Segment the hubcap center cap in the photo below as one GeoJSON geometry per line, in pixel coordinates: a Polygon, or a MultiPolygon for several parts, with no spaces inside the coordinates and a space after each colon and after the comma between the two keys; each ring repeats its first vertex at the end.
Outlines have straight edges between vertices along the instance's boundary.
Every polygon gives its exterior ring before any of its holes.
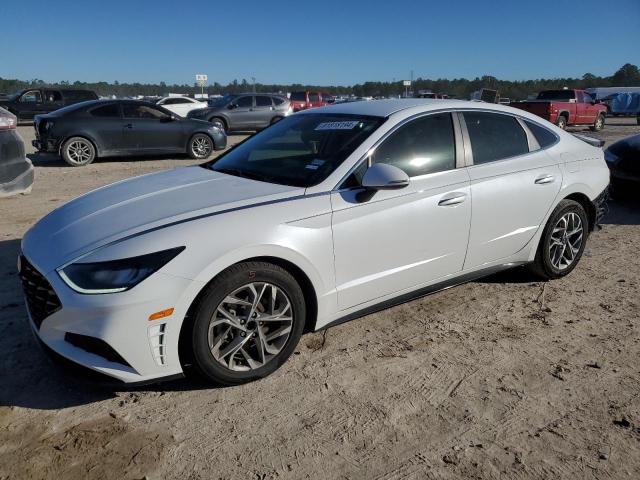
{"type": "Polygon", "coordinates": [[[246,328],[249,330],[255,330],[257,327],[257,322],[254,320],[249,320],[246,325],[246,328]]]}

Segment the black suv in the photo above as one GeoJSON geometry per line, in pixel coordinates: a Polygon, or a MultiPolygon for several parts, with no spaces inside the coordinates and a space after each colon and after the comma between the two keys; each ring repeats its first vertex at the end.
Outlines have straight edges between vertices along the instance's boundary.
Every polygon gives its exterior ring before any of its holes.
{"type": "Polygon", "coordinates": [[[251,130],[255,131],[266,127],[292,113],[290,103],[288,99],[280,95],[268,94],[247,93],[241,94],[226,95],[221,98],[210,101],[208,108],[191,110],[186,117],[197,119],[207,120],[225,132],[251,130]]]}
{"type": "Polygon", "coordinates": [[[35,115],[44,114],[54,111],[65,106],[89,100],[97,100],[99,96],[94,92],[89,90],[73,89],[64,89],[44,87],[45,88],[32,88],[19,91],[8,97],[4,98],[0,98],[0,107],[4,108],[13,114],[18,118],[18,122],[26,120],[32,120],[35,115]]]}

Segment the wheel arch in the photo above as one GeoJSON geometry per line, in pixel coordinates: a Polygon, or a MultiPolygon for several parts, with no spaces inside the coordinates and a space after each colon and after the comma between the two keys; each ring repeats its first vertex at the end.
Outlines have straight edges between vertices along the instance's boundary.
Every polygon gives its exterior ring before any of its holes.
{"type": "Polygon", "coordinates": [[[90,142],[93,146],[96,152],[96,158],[101,156],[103,152],[100,146],[99,142],[96,141],[94,137],[83,132],[84,133],[77,133],[73,134],[65,135],[60,142],[59,146],[58,151],[59,156],[62,156],[62,149],[65,143],[70,139],[76,137],[82,138],[90,142]]]}
{"type": "Polygon", "coordinates": [[[577,202],[583,207],[587,214],[589,222],[589,231],[593,231],[595,227],[596,219],[596,209],[593,203],[588,196],[583,193],[579,192],[574,192],[563,198],[565,200],[572,200],[577,202]]]}
{"type": "Polygon", "coordinates": [[[304,329],[303,333],[307,333],[315,330],[318,314],[318,301],[317,292],[308,274],[300,267],[291,261],[281,257],[265,255],[249,257],[235,262],[220,270],[207,282],[202,286],[191,302],[180,328],[178,340],[178,354],[181,364],[184,365],[184,360],[191,358],[188,339],[189,334],[191,330],[192,321],[195,309],[210,284],[223,273],[233,266],[246,262],[257,261],[271,263],[282,268],[292,275],[301,287],[307,309],[304,329]]]}

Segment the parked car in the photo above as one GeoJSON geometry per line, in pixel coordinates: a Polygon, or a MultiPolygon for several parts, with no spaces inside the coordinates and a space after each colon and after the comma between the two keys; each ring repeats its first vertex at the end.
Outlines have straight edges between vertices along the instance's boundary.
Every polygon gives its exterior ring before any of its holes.
{"type": "Polygon", "coordinates": [[[335,102],[335,97],[325,93],[306,91],[299,91],[297,92],[292,92],[289,98],[293,111],[295,112],[312,108],[322,107],[335,102]]]}
{"type": "Polygon", "coordinates": [[[285,98],[278,95],[249,93],[226,95],[221,98],[211,101],[207,108],[190,111],[187,117],[197,119],[206,120],[212,123],[218,128],[226,132],[250,130],[260,130],[278,121],[292,113],[289,101],[285,98]]]}
{"type": "Polygon", "coordinates": [[[49,114],[36,116],[34,125],[36,138],[32,143],[38,151],[57,153],[71,166],[82,166],[91,163],[95,158],[112,156],[181,153],[186,153],[193,158],[206,159],[213,151],[226,148],[226,136],[224,132],[209,123],[197,120],[181,118],[160,106],[152,105],[146,102],[129,100],[99,100],[85,102],[60,109],[49,114]]]}
{"type": "Polygon", "coordinates": [[[81,196],[47,215],[27,232],[21,244],[20,270],[32,329],[47,347],[72,361],[129,383],[181,375],[185,364],[192,365],[210,381],[231,385],[270,375],[292,354],[304,329],[320,329],[516,265],[529,265],[541,278],[554,279],[570,274],[581,258],[589,233],[595,227],[610,176],[601,150],[526,112],[499,105],[443,100],[436,102],[412,99],[346,103],[297,113],[260,132],[208,163],[129,179],[81,196]]]}
{"type": "Polygon", "coordinates": [[[599,131],[604,127],[607,110],[606,106],[598,103],[584,90],[562,89],[560,90],[550,90],[542,91],[537,95],[536,100],[511,103],[511,106],[533,113],[556,125],[562,129],[574,125],[589,125],[592,130],[599,131]]]}
{"type": "Polygon", "coordinates": [[[611,172],[611,181],[614,186],[619,187],[636,186],[640,185],[640,135],[634,135],[615,142],[606,149],[604,153],[604,157],[611,172]]]}
{"type": "Polygon", "coordinates": [[[33,88],[22,90],[5,99],[0,98],[0,106],[6,109],[16,116],[19,122],[33,119],[35,115],[43,114],[51,112],[63,107],[85,101],[99,99],[95,92],[89,90],[73,89],[46,88],[33,88]]]}
{"type": "Polygon", "coordinates": [[[189,112],[193,110],[202,109],[207,108],[208,104],[188,97],[164,97],[157,101],[157,105],[159,105],[170,111],[183,117],[186,117],[189,112]]]}
{"type": "Polygon", "coordinates": [[[0,198],[21,193],[30,193],[34,178],[34,170],[30,161],[25,155],[25,150],[23,141],[16,129],[17,123],[17,117],[1,107],[0,110],[0,198]]]}

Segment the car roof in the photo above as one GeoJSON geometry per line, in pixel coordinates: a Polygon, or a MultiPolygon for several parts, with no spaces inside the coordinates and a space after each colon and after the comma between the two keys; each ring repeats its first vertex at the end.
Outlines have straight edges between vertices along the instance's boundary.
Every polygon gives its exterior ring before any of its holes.
{"type": "Polygon", "coordinates": [[[489,110],[539,120],[540,118],[528,112],[505,105],[474,101],[451,99],[435,99],[411,98],[409,99],[389,99],[347,102],[306,110],[296,113],[296,115],[301,115],[318,113],[333,114],[345,114],[375,116],[385,118],[400,112],[405,115],[438,110],[460,110],[464,109],[489,110]]]}

